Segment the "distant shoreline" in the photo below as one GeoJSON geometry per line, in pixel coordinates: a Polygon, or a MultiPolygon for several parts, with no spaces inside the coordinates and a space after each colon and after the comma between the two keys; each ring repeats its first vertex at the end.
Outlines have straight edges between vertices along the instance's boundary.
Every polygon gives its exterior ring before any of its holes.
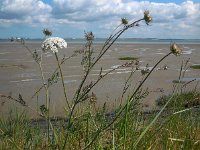
{"type": "MultiPolygon", "coordinates": [[[[116,43],[120,43],[121,44],[125,43],[125,44],[138,43],[159,44],[169,44],[173,42],[175,42],[179,44],[200,44],[200,39],[164,39],[148,38],[121,38],[117,40],[116,43]]],[[[85,39],[77,38],[65,38],[65,40],[69,43],[84,43],[86,42],[85,39]]],[[[26,39],[25,37],[25,42],[30,43],[39,43],[43,41],[43,39],[26,39]]],[[[106,39],[107,38],[96,38],[95,40],[94,38],[94,43],[105,43],[106,39]]],[[[10,39],[0,39],[0,43],[10,42],[10,39]]]]}

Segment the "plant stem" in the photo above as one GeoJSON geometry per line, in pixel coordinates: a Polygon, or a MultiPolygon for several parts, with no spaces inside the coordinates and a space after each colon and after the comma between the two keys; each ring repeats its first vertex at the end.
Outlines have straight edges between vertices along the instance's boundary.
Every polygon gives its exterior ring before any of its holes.
{"type": "Polygon", "coordinates": [[[169,103],[174,96],[174,92],[173,95],[171,97],[159,112],[151,122],[140,135],[138,139],[136,141],[133,146],[133,149],[135,149],[137,145],[146,133],[149,129],[151,127],[161,114],[169,103]]]}
{"type": "MultiPolygon", "coordinates": [[[[75,53],[70,56],[66,58],[62,58],[64,59],[60,62],[60,67],[63,63],[64,64],[65,61],[77,55],[75,53]]],[[[44,87],[44,85],[42,85],[34,94],[31,98],[31,99],[35,97],[44,87]]],[[[55,74],[59,69],[59,67],[57,67],[52,74],[55,74]]]]}
{"type": "Polygon", "coordinates": [[[49,110],[50,112],[49,107],[49,94],[48,87],[45,81],[44,75],[42,67],[42,53],[41,55],[41,61],[38,63],[39,65],[40,70],[43,82],[43,84],[45,88],[46,101],[47,115],[47,122],[48,128],[47,126],[48,130],[47,134],[48,138],[47,136],[49,142],[49,136],[50,128],[49,124],[50,126],[50,121],[49,110]]]}
{"type": "Polygon", "coordinates": [[[67,96],[66,88],[64,83],[64,79],[61,67],[57,54],[56,52],[55,54],[56,58],[59,69],[61,77],[62,84],[65,98],[67,104],[70,111],[70,105],[68,101],[67,96]]]}
{"type": "MultiPolygon", "coordinates": [[[[86,72],[86,73],[81,82],[76,93],[76,97],[70,113],[69,118],[68,126],[72,125],[71,124],[71,119],[76,106],[79,102],[78,99],[82,88],[89,74],[92,69],[101,58],[107,51],[115,42],[125,31],[132,27],[134,27],[135,24],[145,19],[143,18],[141,19],[140,19],[136,21],[135,21],[129,25],[128,25],[123,29],[119,31],[115,34],[114,35],[113,37],[111,34],[111,36],[104,46],[103,47],[101,51],[100,52],[100,53],[97,58],[94,62],[92,65],[91,63],[91,65],[86,72]],[[112,41],[110,44],[109,42],[112,40],[112,41]],[[105,46],[108,45],[107,47],[105,46]]],[[[62,149],[64,150],[66,145],[67,139],[67,134],[65,137],[64,144],[62,149]]],[[[87,147],[91,144],[93,143],[89,143],[86,147],[87,147]]],[[[98,132],[99,131],[100,134],[101,130],[100,130],[96,131],[98,132]]]]}
{"type": "Polygon", "coordinates": [[[171,54],[173,53],[171,52],[169,53],[162,58],[158,61],[147,75],[139,85],[136,89],[135,91],[131,96],[128,101],[125,105],[126,106],[123,106],[114,119],[106,126],[100,129],[96,132],[96,134],[89,144],[87,145],[86,146],[84,149],[87,149],[96,139],[100,133],[110,127],[118,118],[126,108],[128,104],[129,105],[132,101],[133,103],[134,97],[135,95],[147,79],[153,71],[160,63],[161,62],[167,57],[171,54]]]}
{"type": "MultiPolygon", "coordinates": [[[[46,85],[44,75],[42,67],[41,62],[39,64],[40,72],[42,77],[44,88],[45,86],[45,89],[46,93],[45,91],[46,99],[46,106],[48,110],[49,108],[49,97],[47,83],[46,85]]],[[[42,61],[42,60],[41,59],[41,61],[42,61]]]]}

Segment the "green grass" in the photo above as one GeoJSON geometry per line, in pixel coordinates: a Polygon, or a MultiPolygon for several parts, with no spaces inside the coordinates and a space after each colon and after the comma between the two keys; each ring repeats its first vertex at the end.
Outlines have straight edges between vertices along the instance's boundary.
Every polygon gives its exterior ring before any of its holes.
{"type": "MultiPolygon", "coordinates": [[[[185,92],[180,94],[176,94],[171,101],[167,107],[171,109],[172,108],[181,109],[185,108],[194,107],[200,105],[200,93],[198,92],[188,91],[190,92],[185,92]]],[[[172,95],[166,95],[162,96],[158,99],[156,101],[157,106],[161,106],[160,107],[164,106],[164,105],[168,100],[171,96],[172,95]]]]}
{"type": "Polygon", "coordinates": [[[181,81],[177,80],[173,80],[172,83],[178,83],[183,84],[187,82],[185,81],[183,81],[179,80],[181,81]]]}
{"type": "Polygon", "coordinates": [[[200,65],[194,65],[190,66],[190,68],[195,69],[200,69],[200,65]]]}
{"type": "MultiPolygon", "coordinates": [[[[177,109],[180,104],[184,104],[187,100],[191,100],[200,96],[200,94],[191,92],[180,94],[178,94],[173,97],[169,106],[174,110],[167,113],[162,113],[160,117],[150,126],[152,121],[158,113],[156,111],[149,114],[142,113],[139,111],[133,111],[132,107],[128,105],[124,113],[118,119],[114,125],[101,133],[91,146],[89,149],[99,150],[108,149],[106,150],[115,149],[157,149],[185,149],[183,150],[198,149],[200,146],[200,125],[199,123],[200,119],[200,112],[194,112],[190,110],[176,114],[177,109]],[[145,132],[142,138],[134,148],[136,140],[145,132]],[[148,127],[148,130],[144,130],[148,127]]],[[[67,144],[67,149],[83,149],[85,145],[89,143],[100,127],[105,126],[112,120],[112,116],[108,116],[104,108],[94,111],[93,107],[87,107],[74,122],[73,126],[69,129],[66,128],[66,122],[60,120],[53,124],[54,128],[54,132],[57,136],[57,140],[51,130],[49,141],[47,138],[47,132],[46,128],[41,121],[33,121],[27,118],[25,114],[11,115],[9,118],[0,118],[0,149],[52,149],[61,148],[64,142],[64,138],[67,133],[68,137],[67,144]]],[[[165,96],[162,107],[171,96],[165,96]]]]}
{"type": "Polygon", "coordinates": [[[136,57],[130,57],[126,56],[128,57],[123,57],[117,58],[120,60],[138,60],[138,58],[136,57]]]}

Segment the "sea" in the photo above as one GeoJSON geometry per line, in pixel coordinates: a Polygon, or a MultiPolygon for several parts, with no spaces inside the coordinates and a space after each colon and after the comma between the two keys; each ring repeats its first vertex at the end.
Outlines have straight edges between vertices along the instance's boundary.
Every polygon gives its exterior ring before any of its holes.
{"type": "MultiPolygon", "coordinates": [[[[200,44],[200,39],[165,39],[149,38],[120,38],[116,40],[116,43],[150,43],[154,44],[152,43],[157,43],[161,44],[172,43],[174,42],[178,44],[200,44]]],[[[85,39],[81,38],[65,38],[66,42],[71,43],[85,43],[86,41],[85,39]]],[[[23,40],[25,40],[25,42],[41,42],[45,39],[31,39],[27,38],[23,40]]],[[[94,43],[103,43],[108,39],[104,38],[95,38],[94,41],[94,43]]],[[[0,39],[0,43],[3,42],[10,42],[10,39],[0,39]]]]}

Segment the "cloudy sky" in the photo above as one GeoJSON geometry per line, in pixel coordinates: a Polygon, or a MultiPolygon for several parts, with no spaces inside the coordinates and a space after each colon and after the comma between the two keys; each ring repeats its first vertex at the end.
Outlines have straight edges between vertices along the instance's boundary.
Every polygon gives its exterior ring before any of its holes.
{"type": "Polygon", "coordinates": [[[153,18],[153,21],[149,27],[145,23],[141,23],[140,27],[131,29],[123,35],[123,37],[144,38],[168,38],[172,39],[177,38],[184,38],[188,39],[192,38],[196,38],[200,39],[200,0],[145,0],[147,1],[139,0],[0,0],[0,38],[8,38],[12,36],[36,38],[42,38],[42,29],[47,28],[53,31],[54,36],[58,36],[66,38],[70,37],[77,38],[82,38],[85,31],[93,31],[96,37],[107,37],[111,32],[120,22],[121,18],[127,18],[130,22],[134,20],[142,18],[144,10],[149,10],[153,18]]]}

